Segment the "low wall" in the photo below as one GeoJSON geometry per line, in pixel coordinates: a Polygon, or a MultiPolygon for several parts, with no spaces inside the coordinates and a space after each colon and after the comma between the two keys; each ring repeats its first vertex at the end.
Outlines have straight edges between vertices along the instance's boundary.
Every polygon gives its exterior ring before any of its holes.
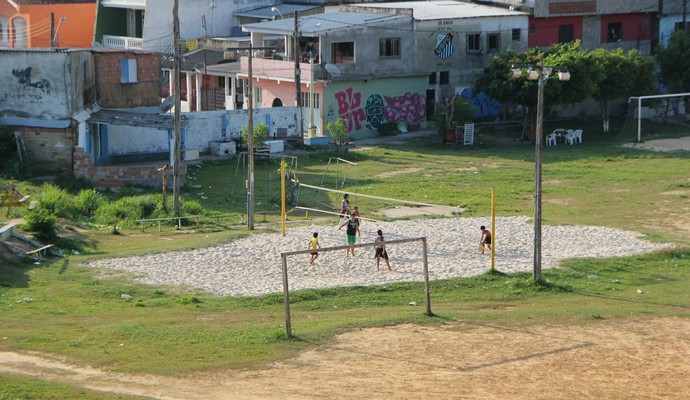
{"type": "MultiPolygon", "coordinates": [[[[91,157],[85,155],[83,148],[74,148],[74,173],[77,178],[81,178],[89,181],[97,188],[102,189],[107,188],[116,189],[126,186],[138,186],[159,187],[162,183],[162,172],[157,169],[162,168],[162,163],[150,163],[131,165],[114,165],[94,166],[91,157]]],[[[181,186],[185,186],[186,178],[187,166],[181,162],[180,177],[181,186]]],[[[172,189],[173,181],[172,169],[168,169],[167,178],[167,184],[172,189]]]]}

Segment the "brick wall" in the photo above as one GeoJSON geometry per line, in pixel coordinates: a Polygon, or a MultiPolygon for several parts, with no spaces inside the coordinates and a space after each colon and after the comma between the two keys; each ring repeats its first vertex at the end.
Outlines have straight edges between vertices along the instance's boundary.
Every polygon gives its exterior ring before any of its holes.
{"type": "Polygon", "coordinates": [[[58,129],[34,127],[9,127],[14,132],[20,132],[34,170],[70,171],[72,167],[72,150],[75,144],[76,138],[76,131],[72,128],[58,129]]]}
{"type": "Polygon", "coordinates": [[[115,52],[111,53],[94,53],[96,67],[98,102],[103,108],[121,108],[154,107],[159,106],[161,99],[160,58],[156,54],[125,52],[115,52]],[[137,83],[121,83],[121,73],[120,62],[124,59],[137,59],[137,83]]]}
{"type": "MultiPolygon", "coordinates": [[[[74,173],[77,178],[82,178],[91,182],[95,187],[100,189],[109,188],[116,189],[126,186],[142,186],[159,187],[162,182],[162,172],[157,170],[162,166],[155,164],[135,164],[94,166],[91,156],[87,156],[82,148],[74,148],[74,173]]],[[[181,185],[185,185],[187,168],[185,164],[181,163],[181,185]]],[[[168,169],[168,187],[172,188],[173,180],[172,169],[168,169]]]]}

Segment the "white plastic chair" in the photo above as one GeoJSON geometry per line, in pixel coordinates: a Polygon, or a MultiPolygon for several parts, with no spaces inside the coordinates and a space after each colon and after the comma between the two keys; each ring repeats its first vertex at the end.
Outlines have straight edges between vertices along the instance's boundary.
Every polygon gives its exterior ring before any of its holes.
{"type": "Polygon", "coordinates": [[[567,132],[566,135],[566,143],[572,145],[576,142],[576,137],[574,133],[572,132],[567,132]]]}
{"type": "Polygon", "coordinates": [[[546,135],[546,142],[547,146],[556,146],[557,144],[557,135],[556,133],[553,133],[546,135]]]}
{"type": "Polygon", "coordinates": [[[578,129],[572,132],[574,136],[581,145],[582,143],[582,137],[583,131],[582,129],[578,129]]]}

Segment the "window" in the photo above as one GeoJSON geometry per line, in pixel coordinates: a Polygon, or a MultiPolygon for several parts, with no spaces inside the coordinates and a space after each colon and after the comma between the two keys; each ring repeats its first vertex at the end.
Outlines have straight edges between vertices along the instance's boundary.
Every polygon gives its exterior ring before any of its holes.
{"type": "Polygon", "coordinates": [[[681,20],[680,22],[676,22],[674,25],[674,30],[684,30],[687,32],[690,31],[690,21],[686,21],[686,24],[685,29],[683,29],[683,23],[681,20]]]}
{"type": "Polygon", "coordinates": [[[334,63],[339,64],[349,64],[354,63],[354,42],[342,42],[338,43],[332,43],[332,54],[334,58],[334,63]]]}
{"type": "Polygon", "coordinates": [[[568,43],[574,41],[574,26],[571,24],[567,25],[560,25],[559,28],[559,43],[568,43]]]}
{"type": "Polygon", "coordinates": [[[534,25],[530,25],[529,29],[529,33],[532,34],[534,34],[536,31],[536,26],[534,25]]]}
{"type": "Polygon", "coordinates": [[[519,28],[516,28],[512,29],[512,41],[515,42],[519,42],[521,39],[521,31],[519,28]]]}
{"type": "MultiPolygon", "coordinates": [[[[301,103],[303,107],[311,107],[310,103],[310,99],[309,92],[301,92],[301,103]]],[[[320,108],[320,95],[319,93],[315,93],[313,94],[314,98],[314,103],[313,108],[317,109],[320,108]]]]}
{"type": "Polygon", "coordinates": [[[498,52],[500,49],[500,34],[498,33],[490,33],[488,34],[487,35],[487,52],[498,52]]]}
{"type": "Polygon", "coordinates": [[[262,102],[262,88],[258,87],[255,87],[254,90],[255,95],[254,98],[254,103],[257,108],[261,108],[262,102]]]}
{"type": "Polygon", "coordinates": [[[481,50],[481,34],[467,34],[467,52],[469,53],[476,52],[480,52],[481,50]]]}
{"type": "Polygon", "coordinates": [[[379,40],[379,54],[380,58],[396,58],[400,57],[400,38],[384,38],[379,40]]]}
{"type": "Polygon", "coordinates": [[[120,61],[120,68],[121,76],[120,83],[137,83],[137,59],[124,59],[120,61]]]}
{"type": "Polygon", "coordinates": [[[439,84],[449,84],[449,71],[441,71],[440,74],[439,84]]]}
{"type": "Polygon", "coordinates": [[[431,72],[429,76],[429,84],[436,84],[437,81],[436,72],[431,72]]]}
{"type": "Polygon", "coordinates": [[[610,42],[617,42],[622,40],[622,23],[618,22],[613,22],[615,23],[609,23],[608,26],[608,31],[607,29],[608,36],[607,41],[610,42]]]}

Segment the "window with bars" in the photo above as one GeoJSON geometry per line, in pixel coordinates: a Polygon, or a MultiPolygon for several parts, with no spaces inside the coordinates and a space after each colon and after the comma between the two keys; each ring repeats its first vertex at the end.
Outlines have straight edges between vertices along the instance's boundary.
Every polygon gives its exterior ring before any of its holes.
{"type": "MultiPolygon", "coordinates": [[[[311,107],[310,104],[310,99],[309,92],[301,92],[301,103],[303,107],[311,107]]],[[[314,106],[312,106],[316,109],[320,108],[319,103],[320,105],[320,94],[318,93],[314,93],[314,106]]]]}
{"type": "Polygon", "coordinates": [[[481,36],[480,32],[475,34],[467,34],[466,39],[467,37],[467,52],[470,53],[476,53],[481,52],[481,36]]]}
{"type": "Polygon", "coordinates": [[[383,38],[379,40],[379,54],[380,58],[396,58],[400,57],[400,38],[383,38]]]}

